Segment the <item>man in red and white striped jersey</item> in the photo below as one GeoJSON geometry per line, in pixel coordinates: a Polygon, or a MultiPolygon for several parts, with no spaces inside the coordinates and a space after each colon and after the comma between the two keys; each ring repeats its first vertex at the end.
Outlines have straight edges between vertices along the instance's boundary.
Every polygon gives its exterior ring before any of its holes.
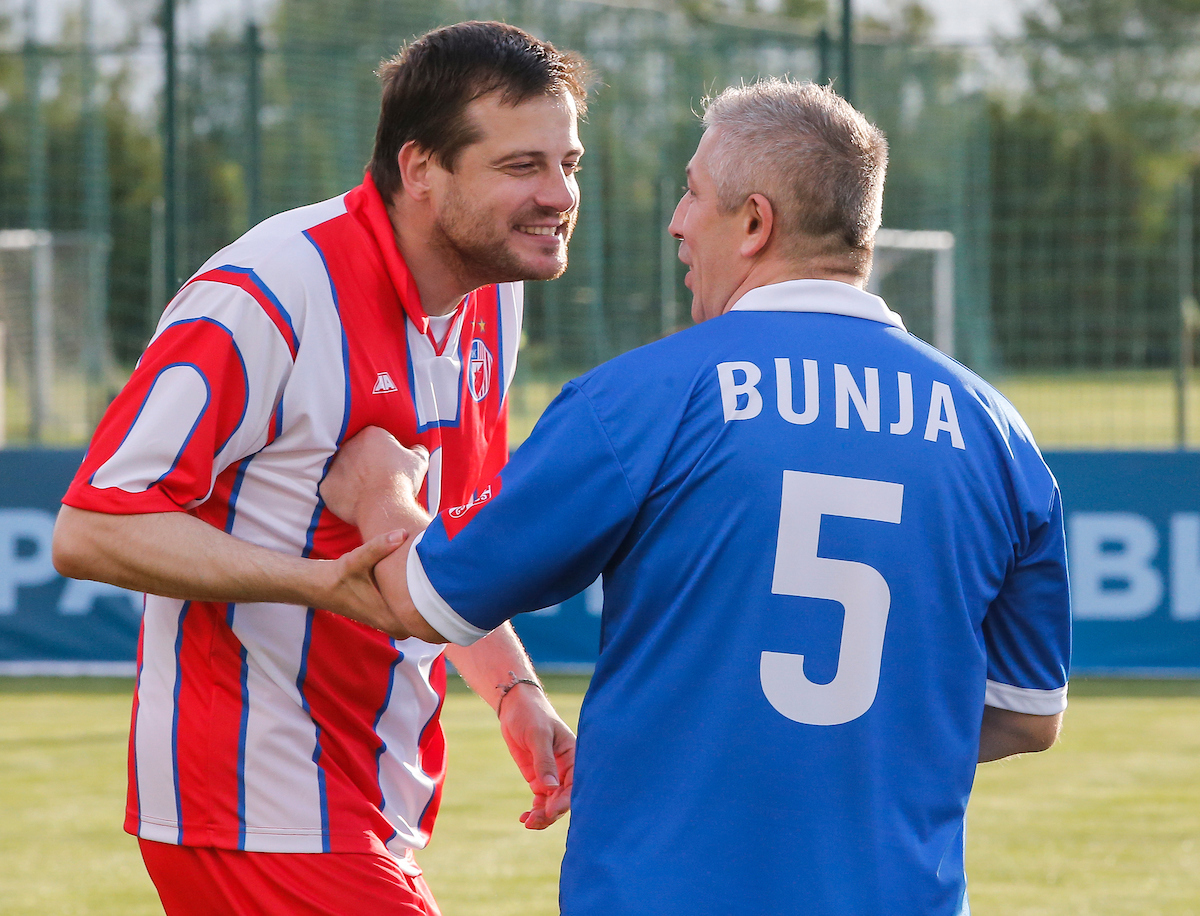
{"type": "MultiPolygon", "coordinates": [[[[169,915],[229,913],[438,913],[411,853],[427,844],[438,807],[444,769],[444,741],[438,718],[446,686],[443,649],[414,639],[394,640],[341,615],[383,604],[370,569],[399,544],[388,535],[362,545],[357,530],[328,512],[317,489],[339,445],[367,426],[382,426],[407,445],[427,448],[430,468],[421,495],[428,509],[471,503],[507,460],[507,405],[521,329],[523,280],[560,276],[578,207],[578,114],[585,102],[584,62],[507,25],[468,22],[425,34],[382,68],[383,100],[373,160],[363,184],[338,198],[274,216],[210,258],[173,299],[127,386],[106,413],[64,502],[55,532],[54,561],[64,575],[100,580],[147,592],[131,736],[126,830],[136,836],[169,915]]],[[[568,808],[575,738],[550,707],[516,635],[507,626],[474,647],[446,651],[468,682],[498,710],[503,734],[535,797],[525,826],[544,828],[568,808]]]]}

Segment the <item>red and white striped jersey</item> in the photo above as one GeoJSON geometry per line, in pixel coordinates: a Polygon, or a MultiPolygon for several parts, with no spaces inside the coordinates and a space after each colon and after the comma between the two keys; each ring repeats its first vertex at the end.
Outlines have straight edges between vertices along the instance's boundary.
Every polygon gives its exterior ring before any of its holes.
{"type": "MultiPolygon", "coordinates": [[[[317,488],[339,444],[369,424],[386,428],[403,443],[427,447],[431,464],[422,497],[428,508],[469,503],[507,460],[507,390],[513,378],[522,316],[521,285],[487,286],[465,297],[443,339],[435,340],[378,192],[369,178],[344,196],[272,217],[212,257],[171,302],[132,377],[105,415],[64,502],[77,508],[119,514],[184,511],[247,541],[296,555],[332,559],[361,543],[357,531],[326,511],[317,488]]],[[[444,766],[444,741],[438,718],[446,684],[441,648],[413,639],[399,641],[324,610],[272,604],[190,602],[147,596],[132,725],[126,830],[147,839],[177,844],[281,852],[408,850],[426,845],[438,807],[444,766]]]]}

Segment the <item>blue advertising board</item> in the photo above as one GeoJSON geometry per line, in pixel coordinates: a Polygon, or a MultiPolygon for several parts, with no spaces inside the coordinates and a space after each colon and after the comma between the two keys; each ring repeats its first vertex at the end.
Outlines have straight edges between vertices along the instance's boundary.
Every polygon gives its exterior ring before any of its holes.
{"type": "Polygon", "coordinates": [[[58,575],[51,564],[51,535],[60,500],[83,457],[81,450],[0,450],[0,673],[61,673],[120,674],[133,673],[142,603],[142,595],[102,583],[68,580],[58,575]]]}
{"type": "Polygon", "coordinates": [[[1061,486],[1065,506],[1074,620],[1073,670],[1077,672],[1200,676],[1200,453],[1109,453],[1061,452],[1046,457],[1061,486]]]}
{"type": "MultiPolygon", "coordinates": [[[[1075,619],[1074,672],[1138,674],[1148,676],[1200,676],[1200,453],[1107,453],[1067,452],[1046,455],[1064,494],[1075,619]]],[[[132,673],[142,604],[141,595],[108,585],[62,579],[51,566],[50,541],[57,505],[83,455],[79,450],[0,450],[0,673],[132,673]]],[[[588,670],[598,650],[602,598],[599,583],[563,604],[521,616],[514,622],[532,657],[543,670],[588,670]]]]}

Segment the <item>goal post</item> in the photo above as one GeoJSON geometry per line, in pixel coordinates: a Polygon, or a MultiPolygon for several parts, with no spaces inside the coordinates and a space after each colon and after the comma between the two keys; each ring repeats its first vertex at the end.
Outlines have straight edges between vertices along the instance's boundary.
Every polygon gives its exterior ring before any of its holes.
{"type": "Polygon", "coordinates": [[[910,329],[948,355],[955,356],[954,235],[947,231],[880,228],[876,233],[874,263],[867,290],[881,296],[904,317],[910,329]]]}
{"type": "Polygon", "coordinates": [[[0,229],[0,317],[6,341],[0,398],[6,422],[3,430],[7,444],[53,445],[76,444],[87,441],[104,398],[110,353],[105,324],[106,305],[105,272],[108,239],[88,232],[35,229],[0,229]]]}
{"type": "MultiPolygon", "coordinates": [[[[30,426],[38,431],[44,426],[52,411],[52,384],[54,372],[53,234],[48,230],[9,229],[0,231],[0,252],[23,252],[29,255],[28,313],[30,334],[32,339],[32,379],[33,395],[30,406],[30,426]]],[[[0,323],[12,326],[14,315],[9,313],[16,303],[0,302],[0,323]]],[[[7,419],[6,402],[7,378],[6,374],[0,377],[0,417],[7,419]]],[[[0,367],[7,369],[6,360],[0,359],[0,367]]]]}

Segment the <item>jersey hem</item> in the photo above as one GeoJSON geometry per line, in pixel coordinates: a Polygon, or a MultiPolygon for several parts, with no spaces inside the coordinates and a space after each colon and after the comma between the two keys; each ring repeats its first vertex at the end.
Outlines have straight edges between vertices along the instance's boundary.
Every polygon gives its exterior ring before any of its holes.
{"type": "Polygon", "coordinates": [[[1006,684],[989,679],[986,684],[985,705],[1020,713],[1035,715],[1055,715],[1064,711],[1067,705],[1067,685],[1058,688],[1048,689],[1024,688],[1006,684]]]}
{"type": "Polygon", "coordinates": [[[411,600],[418,611],[428,624],[441,635],[457,645],[469,646],[490,632],[472,625],[458,614],[440,595],[427,576],[417,551],[425,532],[421,532],[413,542],[407,561],[407,583],[411,600]]]}
{"type": "Polygon", "coordinates": [[[181,841],[179,824],[143,818],[125,823],[125,833],[150,841],[179,846],[274,853],[311,854],[326,851],[326,844],[332,847],[331,852],[383,854],[401,861],[415,862],[412,857],[417,847],[401,846],[402,852],[390,848],[373,832],[323,833],[320,829],[310,830],[279,828],[248,828],[243,834],[235,830],[219,829],[185,830],[189,837],[181,841]],[[198,832],[201,839],[194,838],[198,832]]]}

